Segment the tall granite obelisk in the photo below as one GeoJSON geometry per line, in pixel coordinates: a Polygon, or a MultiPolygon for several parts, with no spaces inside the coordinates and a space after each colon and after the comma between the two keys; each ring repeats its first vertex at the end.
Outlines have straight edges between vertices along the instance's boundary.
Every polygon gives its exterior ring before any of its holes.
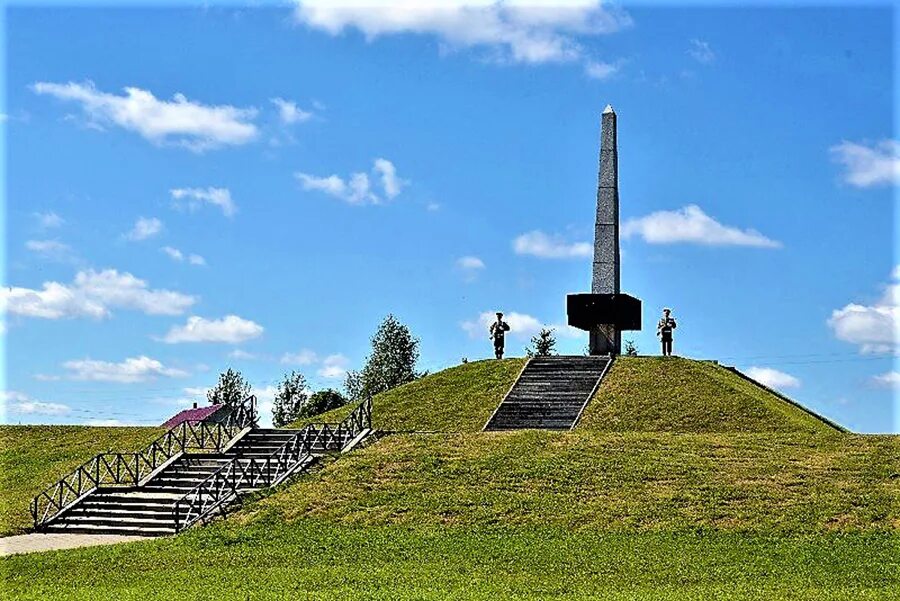
{"type": "Polygon", "coordinates": [[[571,294],[567,296],[568,325],[589,331],[589,351],[591,355],[616,355],[621,353],[621,331],[626,330],[641,330],[641,301],[620,291],[619,213],[617,137],[617,117],[611,105],[607,105],[602,114],[598,185],[596,203],[595,231],[591,294],[571,294]]]}
{"type": "MultiPolygon", "coordinates": [[[[601,136],[592,277],[591,293],[596,294],[618,294],[620,290],[619,212],[617,149],[617,130],[616,115],[611,105],[607,105],[602,114],[601,136]]],[[[590,332],[590,351],[591,355],[619,354],[621,350],[621,334],[614,324],[603,324],[590,332]]]]}

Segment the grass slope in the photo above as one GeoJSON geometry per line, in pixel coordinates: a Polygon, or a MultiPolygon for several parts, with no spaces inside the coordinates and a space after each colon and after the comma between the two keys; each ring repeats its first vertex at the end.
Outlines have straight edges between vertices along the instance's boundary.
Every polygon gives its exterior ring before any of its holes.
{"type": "Polygon", "coordinates": [[[32,525],[28,507],[31,499],[42,490],[96,454],[108,451],[135,451],[143,448],[163,432],[155,428],[60,426],[0,426],[0,508],[0,536],[22,532],[32,525]]]}
{"type": "Polygon", "coordinates": [[[592,401],[588,405],[577,428],[598,431],[753,432],[799,432],[835,434],[839,431],[832,425],[714,363],[674,357],[623,357],[616,360],[592,401]]]}
{"type": "MultiPolygon", "coordinates": [[[[441,371],[374,397],[373,402],[373,427],[380,430],[393,431],[476,432],[481,430],[515,380],[525,363],[524,359],[515,359],[474,361],[441,371]]],[[[343,407],[308,420],[297,421],[291,427],[298,427],[313,421],[341,421],[349,412],[351,407],[343,407]]]]}

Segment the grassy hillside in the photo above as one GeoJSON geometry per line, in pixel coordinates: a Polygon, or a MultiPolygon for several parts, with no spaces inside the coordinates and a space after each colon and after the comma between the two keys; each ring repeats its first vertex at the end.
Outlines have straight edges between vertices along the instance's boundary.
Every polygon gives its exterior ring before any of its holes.
{"type": "Polygon", "coordinates": [[[900,530],[900,437],[714,434],[551,432],[523,431],[519,432],[440,435],[393,435],[329,464],[319,472],[252,506],[240,520],[275,519],[288,522],[309,517],[356,525],[391,524],[409,526],[555,525],[563,528],[610,531],[719,529],[794,532],[900,530]]]}
{"type": "Polygon", "coordinates": [[[770,392],[713,363],[674,357],[622,357],[616,361],[583,415],[578,428],[598,431],[750,432],[784,432],[837,433],[836,429],[824,421],[783,400],[770,392]]]}
{"type": "Polygon", "coordinates": [[[143,448],[163,432],[156,428],[59,426],[0,426],[0,508],[0,536],[20,532],[32,525],[28,508],[31,498],[39,492],[96,454],[108,451],[135,451],[143,448]]]}
{"type": "MultiPolygon", "coordinates": [[[[374,397],[373,402],[373,426],[379,430],[396,431],[465,432],[476,432],[481,430],[515,380],[524,365],[524,358],[500,360],[488,360],[471,362],[447,369],[374,397]]],[[[297,427],[311,421],[341,421],[351,408],[345,407],[318,416],[312,420],[297,421],[293,426],[297,427]]]]}

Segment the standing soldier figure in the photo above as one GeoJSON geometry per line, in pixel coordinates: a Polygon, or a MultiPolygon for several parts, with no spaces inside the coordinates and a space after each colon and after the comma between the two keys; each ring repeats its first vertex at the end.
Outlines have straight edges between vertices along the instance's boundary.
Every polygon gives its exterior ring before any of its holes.
{"type": "Polygon", "coordinates": [[[502,359],[504,351],[505,341],[505,332],[510,331],[510,326],[502,320],[503,314],[502,312],[496,312],[497,320],[490,327],[490,337],[493,341],[494,345],[495,355],[496,359],[502,359]]]}
{"type": "Polygon", "coordinates": [[[671,356],[672,352],[673,335],[673,331],[677,326],[675,319],[670,316],[671,311],[668,307],[663,309],[663,317],[658,321],[657,334],[661,339],[663,356],[671,356]]]}

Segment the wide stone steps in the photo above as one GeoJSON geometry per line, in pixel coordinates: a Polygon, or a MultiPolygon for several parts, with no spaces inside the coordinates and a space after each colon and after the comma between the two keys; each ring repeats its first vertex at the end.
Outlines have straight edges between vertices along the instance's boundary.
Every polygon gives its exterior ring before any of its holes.
{"type": "Polygon", "coordinates": [[[598,384],[609,362],[608,357],[595,357],[555,356],[551,357],[538,357],[530,359],[517,380],[486,425],[484,430],[541,429],[564,430],[572,427],[598,384]]]}
{"type": "MultiPolygon", "coordinates": [[[[263,459],[279,449],[296,435],[296,430],[255,429],[246,434],[224,453],[185,454],[166,466],[139,487],[110,487],[97,489],[66,510],[45,527],[42,531],[60,533],[123,534],[157,536],[175,533],[175,503],[217,471],[236,459],[247,464],[252,459],[263,459]]],[[[240,490],[251,490],[249,483],[240,490]]]]}

